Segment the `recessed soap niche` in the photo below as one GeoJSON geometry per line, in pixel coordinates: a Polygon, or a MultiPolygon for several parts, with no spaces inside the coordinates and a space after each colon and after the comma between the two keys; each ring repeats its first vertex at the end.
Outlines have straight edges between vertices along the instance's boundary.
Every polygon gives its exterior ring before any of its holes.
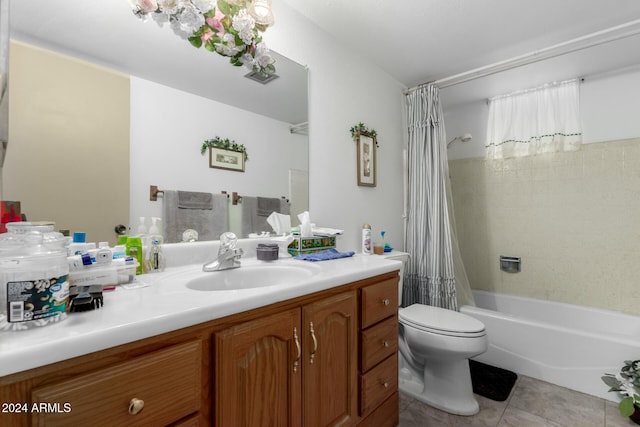
{"type": "Polygon", "coordinates": [[[521,270],[521,258],[512,256],[504,256],[500,255],[500,270],[509,273],[519,273],[521,270]]]}

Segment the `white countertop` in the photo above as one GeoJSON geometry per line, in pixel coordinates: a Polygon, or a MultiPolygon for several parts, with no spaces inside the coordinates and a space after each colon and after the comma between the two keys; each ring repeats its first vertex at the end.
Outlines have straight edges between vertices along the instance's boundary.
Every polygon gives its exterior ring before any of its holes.
{"type": "Polygon", "coordinates": [[[57,323],[23,331],[0,332],[0,377],[157,335],[259,307],[400,269],[401,263],[375,255],[356,255],[349,258],[318,262],[312,262],[283,258],[270,262],[259,261],[254,258],[242,258],[242,268],[258,265],[301,266],[312,271],[311,276],[294,284],[278,285],[246,289],[215,291],[199,291],[185,287],[185,280],[207,274],[220,274],[220,272],[203,273],[201,261],[191,258],[193,264],[173,266],[171,262],[163,273],[139,275],[135,279],[150,286],[133,289],[118,288],[114,291],[104,293],[104,306],[100,309],[79,313],[70,313],[66,319],[57,323]]]}

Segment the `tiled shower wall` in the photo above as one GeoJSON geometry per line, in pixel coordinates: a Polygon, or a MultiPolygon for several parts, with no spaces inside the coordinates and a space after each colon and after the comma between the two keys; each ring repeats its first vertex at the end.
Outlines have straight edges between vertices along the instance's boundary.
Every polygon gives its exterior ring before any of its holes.
{"type": "Polygon", "coordinates": [[[640,223],[640,138],[631,139],[581,145],[580,151],[548,154],[516,159],[490,160],[477,158],[449,161],[456,222],[461,253],[472,288],[615,310],[640,316],[640,223]],[[499,255],[522,257],[522,270],[519,274],[499,271],[499,255]]]}

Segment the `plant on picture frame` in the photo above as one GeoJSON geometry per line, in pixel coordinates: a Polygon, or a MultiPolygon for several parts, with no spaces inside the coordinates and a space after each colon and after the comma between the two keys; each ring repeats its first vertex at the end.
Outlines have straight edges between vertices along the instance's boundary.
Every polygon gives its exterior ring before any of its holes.
{"type": "Polygon", "coordinates": [[[377,145],[376,140],[376,136],[369,133],[362,132],[358,132],[356,141],[357,145],[357,184],[360,186],[376,187],[377,161],[376,149],[377,145]]]}
{"type": "Polygon", "coordinates": [[[214,168],[244,172],[245,167],[245,163],[248,159],[246,148],[243,144],[237,144],[234,140],[224,139],[217,137],[203,141],[201,148],[201,152],[202,156],[209,149],[209,167],[214,168]]]}
{"type": "MultiPolygon", "coordinates": [[[[351,135],[354,142],[357,142],[358,137],[360,133],[368,134],[369,135],[373,137],[377,137],[377,133],[375,129],[371,128],[371,129],[367,127],[364,123],[360,122],[350,128],[351,135]]],[[[378,146],[377,141],[376,139],[376,146],[378,146]]]]}
{"type": "Polygon", "coordinates": [[[239,152],[244,153],[244,160],[247,161],[249,160],[248,155],[246,148],[243,144],[237,144],[234,140],[230,140],[227,138],[223,139],[217,136],[212,139],[208,139],[204,141],[201,147],[201,154],[204,155],[208,148],[213,147],[225,149],[239,152]]]}

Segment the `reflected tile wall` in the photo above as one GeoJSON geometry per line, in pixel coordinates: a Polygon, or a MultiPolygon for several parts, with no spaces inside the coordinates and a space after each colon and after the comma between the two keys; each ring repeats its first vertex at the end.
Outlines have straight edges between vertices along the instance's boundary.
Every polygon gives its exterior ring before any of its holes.
{"type": "Polygon", "coordinates": [[[503,160],[469,159],[454,160],[449,163],[459,242],[466,269],[473,288],[616,310],[640,316],[640,138],[583,145],[579,151],[503,160]],[[498,261],[500,255],[521,256],[523,261],[521,273],[512,274],[500,272],[498,261]]]}

